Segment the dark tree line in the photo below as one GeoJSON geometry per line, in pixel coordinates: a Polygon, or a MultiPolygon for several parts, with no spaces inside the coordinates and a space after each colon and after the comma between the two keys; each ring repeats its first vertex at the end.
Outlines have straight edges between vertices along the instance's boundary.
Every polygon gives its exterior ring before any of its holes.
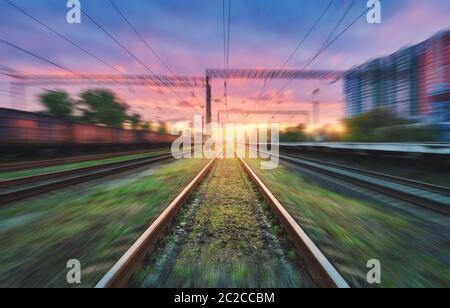
{"type": "Polygon", "coordinates": [[[298,126],[294,127],[290,127],[280,133],[280,141],[283,142],[302,142],[309,141],[309,139],[305,132],[305,125],[299,124],[298,126]]]}
{"type": "MultiPolygon", "coordinates": [[[[139,113],[130,113],[130,108],[126,103],[121,102],[114,92],[104,89],[92,89],[81,92],[79,100],[72,99],[67,92],[61,91],[53,91],[49,90],[39,96],[40,101],[45,108],[44,113],[50,115],[65,119],[82,123],[103,125],[111,127],[122,128],[127,123],[135,130],[140,129],[152,131],[153,127],[152,123],[144,121],[139,113]]],[[[163,133],[167,133],[167,127],[165,123],[160,123],[158,132],[163,133]]]]}
{"type": "MultiPolygon", "coordinates": [[[[338,141],[361,142],[425,142],[436,141],[439,135],[437,129],[431,125],[419,124],[413,121],[401,118],[389,111],[384,109],[375,109],[366,113],[342,120],[342,123],[345,128],[345,133],[335,132],[331,129],[327,129],[331,126],[326,124],[316,131],[315,135],[322,141],[338,141]]],[[[279,135],[282,142],[302,142],[314,140],[313,135],[306,133],[304,124],[299,126],[288,128],[279,135]]]]}
{"type": "Polygon", "coordinates": [[[344,124],[347,130],[346,136],[344,137],[346,141],[357,142],[405,142],[434,141],[437,136],[437,132],[433,126],[418,124],[412,121],[398,117],[390,111],[383,109],[375,109],[366,113],[350,118],[344,120],[344,124]]]}

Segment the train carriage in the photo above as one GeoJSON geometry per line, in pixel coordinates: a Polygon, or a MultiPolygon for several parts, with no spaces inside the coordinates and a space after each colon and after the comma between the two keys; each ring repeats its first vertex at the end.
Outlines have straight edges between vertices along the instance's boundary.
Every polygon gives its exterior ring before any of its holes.
{"type": "Polygon", "coordinates": [[[61,144],[68,143],[70,140],[69,128],[66,121],[50,116],[10,109],[0,108],[0,145],[7,145],[9,144],[14,145],[24,144],[29,145],[44,144],[48,145],[53,144],[61,144]]]}
{"type": "Polygon", "coordinates": [[[71,123],[70,126],[71,127],[72,141],[73,144],[86,145],[100,144],[107,145],[114,143],[116,133],[114,128],[92,125],[75,123],[71,123]]]}
{"type": "Polygon", "coordinates": [[[139,143],[138,136],[137,132],[132,130],[120,129],[114,129],[114,140],[116,144],[122,145],[127,144],[131,145],[135,145],[139,143]]]}
{"type": "Polygon", "coordinates": [[[139,133],[138,131],[138,136],[140,143],[142,143],[149,144],[147,143],[158,145],[171,144],[177,137],[178,136],[174,136],[165,134],[161,134],[153,132],[145,131],[140,131],[139,133]]]}
{"type": "Polygon", "coordinates": [[[161,134],[145,131],[139,131],[88,124],[77,123],[68,121],[55,117],[42,114],[9,109],[4,108],[0,108],[0,151],[3,153],[25,153],[29,150],[34,153],[35,151],[48,150],[63,152],[75,152],[95,150],[101,151],[110,149],[143,147],[144,148],[166,146],[170,145],[175,139],[175,136],[161,134]]]}

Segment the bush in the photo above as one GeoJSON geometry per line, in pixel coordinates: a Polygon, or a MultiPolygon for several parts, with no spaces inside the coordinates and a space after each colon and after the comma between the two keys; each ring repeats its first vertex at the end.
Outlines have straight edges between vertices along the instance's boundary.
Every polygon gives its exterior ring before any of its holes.
{"type": "Polygon", "coordinates": [[[355,142],[407,142],[432,141],[436,140],[438,133],[434,127],[417,124],[415,124],[408,120],[400,118],[388,111],[383,109],[376,109],[366,113],[350,118],[343,120],[347,130],[346,141],[355,142]]]}
{"type": "Polygon", "coordinates": [[[286,131],[280,133],[280,141],[283,142],[302,142],[307,141],[307,138],[304,132],[304,126],[302,125],[298,125],[300,126],[287,128],[286,131]]]}
{"type": "Polygon", "coordinates": [[[407,125],[402,126],[395,126],[391,127],[381,128],[375,131],[374,138],[379,141],[384,142],[427,142],[434,141],[437,135],[437,131],[431,126],[407,125]]]}

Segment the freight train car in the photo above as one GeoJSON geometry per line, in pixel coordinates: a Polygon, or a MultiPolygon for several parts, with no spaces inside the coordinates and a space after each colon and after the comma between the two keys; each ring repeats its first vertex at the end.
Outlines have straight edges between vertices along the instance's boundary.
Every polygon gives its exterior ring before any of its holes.
{"type": "Polygon", "coordinates": [[[16,148],[22,146],[35,146],[39,145],[44,146],[51,146],[59,144],[66,144],[70,142],[70,127],[68,126],[66,121],[53,117],[39,114],[8,109],[0,108],[0,146],[5,147],[16,148]]]}
{"type": "Polygon", "coordinates": [[[175,140],[176,136],[165,135],[143,131],[138,131],[94,125],[75,123],[54,117],[41,114],[21,111],[12,109],[0,108],[0,152],[5,153],[14,153],[30,151],[79,152],[88,151],[144,147],[169,146],[175,140]]]}
{"type": "Polygon", "coordinates": [[[136,145],[139,144],[138,132],[133,130],[119,129],[115,128],[113,132],[114,136],[113,142],[114,144],[123,145],[132,144],[136,145]]]}
{"type": "Polygon", "coordinates": [[[73,123],[67,123],[70,128],[71,134],[71,143],[75,144],[84,145],[106,145],[114,143],[115,134],[115,130],[114,128],[98,126],[94,125],[83,124],[73,123]]]}
{"type": "Polygon", "coordinates": [[[139,131],[138,134],[138,138],[140,143],[143,144],[153,144],[161,146],[165,145],[170,144],[178,137],[174,136],[165,134],[161,134],[153,132],[145,131],[139,131]]]}

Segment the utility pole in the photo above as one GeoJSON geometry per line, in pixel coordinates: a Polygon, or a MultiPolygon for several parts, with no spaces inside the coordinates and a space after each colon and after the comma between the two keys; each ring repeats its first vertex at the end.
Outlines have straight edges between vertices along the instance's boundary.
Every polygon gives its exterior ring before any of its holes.
{"type": "Polygon", "coordinates": [[[313,129],[315,130],[314,137],[315,141],[318,141],[320,136],[319,126],[320,124],[320,104],[318,100],[318,96],[320,92],[319,88],[313,91],[312,111],[312,119],[313,129]]]}
{"type": "MultiPolygon", "coordinates": [[[[211,103],[212,93],[211,88],[210,77],[206,76],[206,119],[206,124],[208,127],[211,122],[212,114],[211,107],[211,103]]],[[[206,136],[207,135],[210,135],[211,132],[205,131],[206,136]]]]}

